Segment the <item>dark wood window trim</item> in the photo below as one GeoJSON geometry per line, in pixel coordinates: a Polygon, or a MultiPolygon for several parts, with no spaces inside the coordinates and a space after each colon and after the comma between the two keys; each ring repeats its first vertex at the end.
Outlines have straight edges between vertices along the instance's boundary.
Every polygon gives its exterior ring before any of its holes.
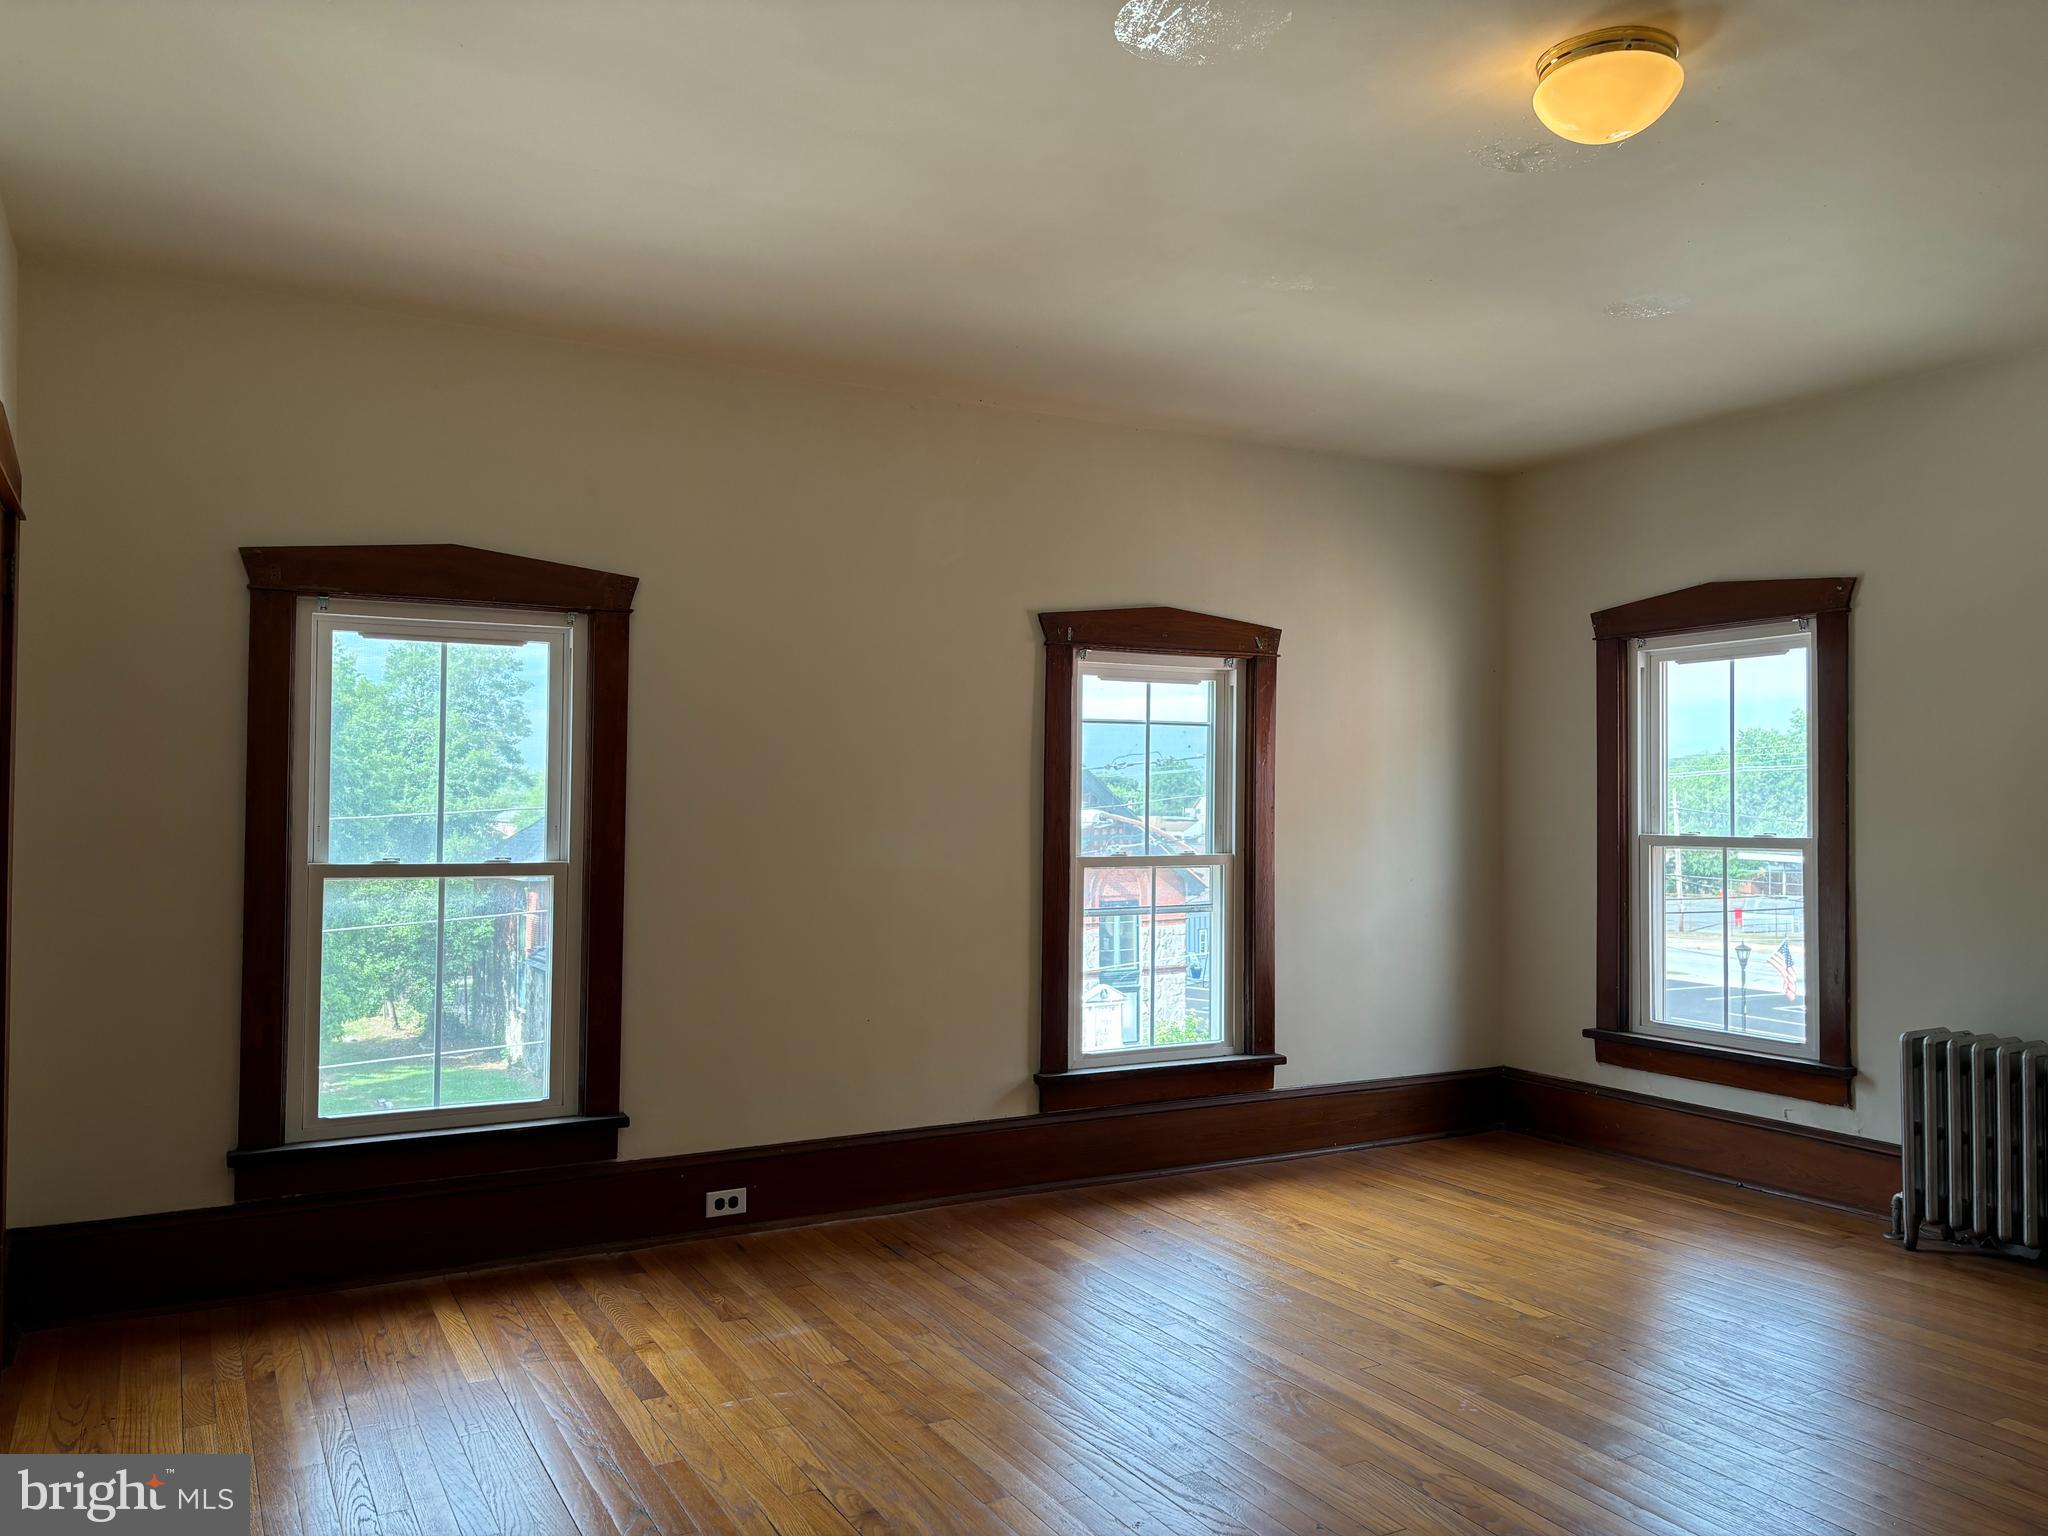
{"type": "MultiPolygon", "coordinates": [[[[0,402],[0,1318],[4,1318],[9,1247],[5,1219],[5,1186],[7,1171],[9,1032],[8,1000],[11,978],[11,889],[12,801],[18,637],[16,628],[21,524],[24,519],[21,471],[4,402],[0,402]]],[[[0,1321],[0,1366],[11,1359],[14,1339],[11,1326],[0,1321]]]]}
{"type": "Polygon", "coordinates": [[[615,1159],[617,1131],[629,1123],[625,1114],[565,1115],[546,1119],[405,1132],[236,1149],[229,1154],[238,1201],[284,1195],[341,1194],[427,1181],[615,1159]]]}
{"type": "Polygon", "coordinates": [[[1272,1089],[1274,1068],[1287,1059],[1275,1052],[1273,877],[1275,711],[1279,629],[1167,607],[1041,613],[1039,620],[1045,643],[1044,785],[1040,1069],[1035,1075],[1043,1112],[1272,1089]],[[1244,980],[1239,1054],[1211,1059],[1084,1067],[1070,1061],[1074,802],[1074,708],[1080,650],[1099,650],[1231,658],[1243,663],[1243,725],[1239,747],[1239,796],[1244,809],[1241,911],[1244,980]]]}
{"type": "Polygon", "coordinates": [[[627,704],[630,616],[637,578],[462,546],[420,545],[243,548],[250,599],[239,1144],[229,1155],[238,1199],[361,1188],[616,1157],[616,1131],[627,1123],[620,1104],[627,704]],[[284,1137],[290,996],[295,649],[299,598],[325,596],[541,609],[583,615],[587,621],[588,789],[585,808],[580,1114],[559,1119],[292,1143],[284,1137]]]}
{"type": "Polygon", "coordinates": [[[1853,576],[1707,583],[1592,614],[1597,684],[1597,925],[1595,1026],[1584,1031],[1602,1063],[1829,1104],[1850,1104],[1854,1079],[1850,1010],[1849,611],[1857,580],[1853,576]],[[1815,678],[1815,892],[1817,971],[1809,977],[1809,996],[1818,1033],[1818,1060],[1801,1061],[1649,1035],[1633,1029],[1631,820],[1634,799],[1631,647],[1638,639],[1802,617],[1812,619],[1815,678]]]}

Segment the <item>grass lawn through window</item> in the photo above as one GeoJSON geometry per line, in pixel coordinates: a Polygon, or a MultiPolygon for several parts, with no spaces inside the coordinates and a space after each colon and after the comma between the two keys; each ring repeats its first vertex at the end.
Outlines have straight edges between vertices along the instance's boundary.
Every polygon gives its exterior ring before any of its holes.
{"type": "MultiPolygon", "coordinates": [[[[385,1019],[365,1019],[344,1027],[342,1039],[323,1042],[319,1089],[319,1112],[324,1118],[434,1108],[434,1059],[423,1028],[392,1028],[385,1019]]],[[[440,1107],[537,1101],[546,1097],[546,1040],[526,1041],[520,1065],[509,1064],[504,1045],[457,1048],[442,1056],[440,1107]]]]}

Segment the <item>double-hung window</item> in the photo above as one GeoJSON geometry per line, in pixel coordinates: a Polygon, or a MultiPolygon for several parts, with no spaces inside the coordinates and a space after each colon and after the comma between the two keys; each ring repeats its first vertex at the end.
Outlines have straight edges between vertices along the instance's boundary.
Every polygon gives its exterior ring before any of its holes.
{"type": "Polygon", "coordinates": [[[241,550],[250,599],[238,1140],[228,1155],[238,1200],[324,1193],[613,1158],[627,1119],[620,1104],[630,621],[637,580],[627,575],[465,545],[257,546],[241,550]]]}
{"type": "Polygon", "coordinates": [[[1639,1029],[1669,1037],[1723,1043],[1746,1050],[1812,1059],[1819,1045],[1807,1001],[1814,949],[1814,765],[1810,725],[1815,715],[1810,621],[1802,619],[1757,627],[1647,638],[1635,643],[1634,669],[1637,775],[1634,856],[1639,1029]]]}
{"type": "Polygon", "coordinates": [[[295,1004],[288,1064],[288,1140],[570,1114],[576,1107],[582,825],[578,722],[581,620],[573,615],[303,598],[299,604],[305,687],[298,689],[303,837],[295,848],[295,1004]]]}
{"type": "Polygon", "coordinates": [[[1043,612],[1045,681],[1039,1071],[1040,1108],[1052,1111],[1270,1089],[1283,1058],[1275,1049],[1274,849],[1276,708],[1279,629],[1168,607],[1043,612]]]}
{"type": "Polygon", "coordinates": [[[1236,905],[1238,821],[1236,800],[1237,673],[1229,659],[1099,654],[1079,659],[1072,876],[1075,894],[1070,1059],[1092,1065],[1226,1054],[1233,1051],[1239,1011],[1233,1004],[1232,917],[1236,905]]]}
{"type": "Polygon", "coordinates": [[[1718,581],[1596,612],[1596,886],[1595,1023],[1587,1031],[1601,1063],[1824,1103],[1848,1104],[1855,1078],[1850,1007],[1850,614],[1854,577],[1718,581]]]}

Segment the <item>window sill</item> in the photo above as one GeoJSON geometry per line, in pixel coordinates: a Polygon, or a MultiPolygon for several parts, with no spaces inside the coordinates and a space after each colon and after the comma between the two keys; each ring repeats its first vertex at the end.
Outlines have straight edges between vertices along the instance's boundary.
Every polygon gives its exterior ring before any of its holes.
{"type": "Polygon", "coordinates": [[[1275,1067],[1286,1062],[1284,1055],[1269,1053],[1190,1060],[1174,1060],[1037,1073],[1041,1112],[1107,1107],[1145,1102],[1271,1090],[1275,1067]]]}
{"type": "Polygon", "coordinates": [[[567,1116],[504,1124],[443,1128],[232,1150],[227,1159],[234,1172],[236,1201],[318,1193],[356,1192],[446,1178],[611,1160],[617,1157],[617,1132],[630,1123],[624,1114],[567,1116]]]}
{"type": "Polygon", "coordinates": [[[1799,1060],[1696,1044],[1633,1032],[1588,1028],[1582,1033],[1594,1042],[1597,1062],[1823,1104],[1850,1105],[1853,1099],[1854,1066],[1799,1060]]]}

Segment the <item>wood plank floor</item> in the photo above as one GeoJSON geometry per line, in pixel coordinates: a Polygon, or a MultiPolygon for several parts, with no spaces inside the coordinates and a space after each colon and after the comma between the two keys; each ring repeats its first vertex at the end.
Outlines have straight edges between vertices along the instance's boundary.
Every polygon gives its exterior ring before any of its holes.
{"type": "Polygon", "coordinates": [[[2048,1274],[2005,1260],[1901,1254],[1868,1221],[1513,1136],[1491,1135],[1012,1199],[28,1337],[0,1385],[0,1441],[16,1451],[235,1450],[253,1454],[257,1530],[275,1535],[732,1531],[1195,1532],[2038,1533],[2048,1529],[2048,1274]]]}

